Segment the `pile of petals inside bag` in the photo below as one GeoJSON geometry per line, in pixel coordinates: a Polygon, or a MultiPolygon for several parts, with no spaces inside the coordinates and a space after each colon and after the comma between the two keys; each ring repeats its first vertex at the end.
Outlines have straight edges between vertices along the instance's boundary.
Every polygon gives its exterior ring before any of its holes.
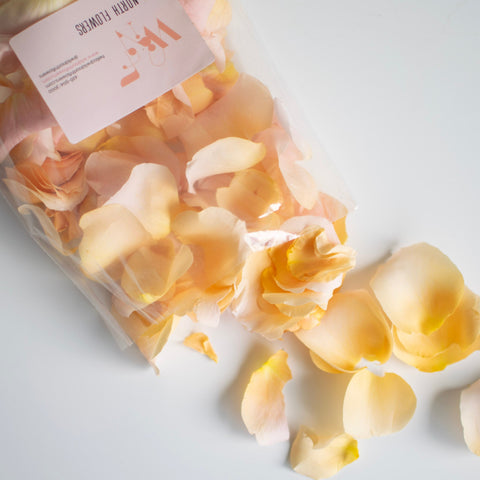
{"type": "MultiPolygon", "coordinates": [[[[416,397],[406,382],[393,372],[377,376],[366,367],[387,362],[394,352],[398,358],[422,371],[438,371],[480,349],[480,299],[465,286],[462,275],[447,257],[431,245],[419,244],[397,251],[376,273],[368,290],[338,291],[347,272],[355,266],[355,251],[346,244],[345,218],[349,210],[338,199],[317,190],[314,179],[302,165],[304,157],[268,88],[256,78],[235,69],[235,53],[224,48],[231,10],[226,0],[179,0],[216,57],[213,64],[135,112],[74,146],[68,141],[8,45],[10,36],[72,1],[0,0],[0,124],[2,181],[10,200],[21,214],[35,219],[48,243],[87,278],[105,287],[111,295],[107,306],[113,317],[153,366],[178,321],[185,316],[197,323],[215,327],[226,308],[250,331],[274,341],[290,331],[309,351],[314,365],[327,373],[351,375],[343,406],[344,432],[329,438],[307,427],[301,427],[291,449],[291,462],[294,469],[313,478],[327,478],[358,458],[357,439],[393,433],[406,425],[415,411],[416,397]]],[[[286,351],[280,350],[252,375],[243,399],[241,414],[247,428],[262,445],[288,440],[289,434],[282,389],[291,377],[286,351]]],[[[462,415],[467,443],[473,452],[480,455],[480,385],[474,384],[462,395],[462,415]]],[[[218,360],[207,336],[197,332],[184,340],[187,345],[218,360]]]]}

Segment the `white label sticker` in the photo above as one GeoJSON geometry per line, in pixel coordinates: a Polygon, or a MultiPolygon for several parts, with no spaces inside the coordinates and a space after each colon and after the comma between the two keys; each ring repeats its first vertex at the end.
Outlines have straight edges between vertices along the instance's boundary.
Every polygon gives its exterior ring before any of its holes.
{"type": "Polygon", "coordinates": [[[126,0],[115,2],[111,0],[79,0],[38,22],[12,38],[10,44],[71,143],[77,143],[148,103],[212,63],[214,56],[177,0],[126,0]]]}

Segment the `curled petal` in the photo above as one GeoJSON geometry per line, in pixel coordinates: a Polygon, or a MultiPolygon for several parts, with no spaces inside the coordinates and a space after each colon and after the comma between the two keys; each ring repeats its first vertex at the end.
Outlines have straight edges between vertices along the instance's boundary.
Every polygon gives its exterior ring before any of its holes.
{"type": "Polygon", "coordinates": [[[199,113],[209,106],[213,102],[214,96],[213,92],[205,86],[205,84],[201,74],[196,74],[191,77],[177,86],[173,88],[173,92],[176,97],[185,104],[190,107],[195,115],[199,113]]]}
{"type": "MultiPolygon", "coordinates": [[[[328,364],[341,371],[351,372],[356,370],[357,366],[362,360],[373,361],[384,363],[390,358],[392,351],[392,337],[389,324],[382,311],[366,290],[358,290],[334,294],[318,326],[309,330],[299,330],[295,335],[317,356],[328,364]]],[[[321,362],[315,362],[319,367],[321,362]]]]}
{"type": "Polygon", "coordinates": [[[464,290],[464,280],[462,274],[446,255],[436,248],[425,243],[421,243],[400,250],[396,253],[384,264],[380,266],[371,282],[371,286],[383,309],[394,325],[399,329],[408,333],[419,333],[427,335],[440,328],[448,316],[453,313],[461,301],[464,290]]]}
{"type": "Polygon", "coordinates": [[[173,241],[167,238],[160,241],[154,245],[141,247],[127,259],[121,281],[122,287],[132,300],[140,304],[148,305],[164,297],[180,277],[189,269],[193,262],[193,256],[189,248],[183,245],[176,249],[173,241]]]}
{"type": "Polygon", "coordinates": [[[461,420],[463,427],[465,441],[469,449],[476,455],[480,456],[480,380],[479,380],[462,391],[460,399],[460,406],[461,420]]]}
{"type": "Polygon", "coordinates": [[[218,363],[218,357],[213,348],[207,335],[201,332],[197,332],[192,334],[186,338],[185,337],[184,343],[187,347],[191,348],[196,351],[205,355],[217,363],[218,363]]]}
{"type": "Polygon", "coordinates": [[[400,377],[393,373],[388,373],[383,377],[376,376],[367,369],[363,369],[356,373],[350,381],[345,394],[343,410],[343,416],[345,431],[354,437],[358,439],[387,435],[403,429],[411,419],[416,409],[416,397],[410,386],[400,377]]]}
{"type": "Polygon", "coordinates": [[[292,377],[287,362],[288,355],[285,351],[281,350],[275,354],[259,369],[254,372],[247,387],[242,401],[241,412],[242,418],[250,434],[255,435],[259,444],[268,445],[287,440],[289,436],[288,424],[285,412],[285,405],[283,393],[284,386],[292,377]]]}
{"type": "Polygon", "coordinates": [[[84,272],[89,276],[96,276],[151,240],[150,236],[138,219],[126,208],[117,204],[112,204],[90,211],[81,217],[79,224],[84,233],[79,248],[81,263],[84,272]]]}
{"type": "Polygon", "coordinates": [[[262,160],[265,154],[265,147],[260,143],[256,143],[240,138],[230,137],[218,140],[198,151],[187,165],[186,175],[188,182],[190,192],[195,192],[195,184],[200,180],[207,177],[226,173],[237,172],[252,167],[262,160]]]}
{"type": "Polygon", "coordinates": [[[480,340],[480,297],[476,295],[465,287],[465,292],[461,301],[455,312],[448,317],[440,328],[429,335],[424,335],[417,333],[406,333],[394,327],[395,353],[399,358],[421,370],[436,371],[443,369],[449,364],[463,359],[475,350],[475,346],[480,340]]]}
{"type": "Polygon", "coordinates": [[[225,96],[214,103],[200,114],[196,116],[195,121],[179,136],[190,159],[197,151],[219,139],[229,137],[236,137],[250,139],[257,133],[267,128],[271,125],[273,117],[273,101],[269,90],[259,81],[243,73],[225,96]]]}
{"type": "Polygon", "coordinates": [[[290,462],[294,470],[298,473],[309,477],[315,480],[319,480],[329,478],[337,473],[346,466],[359,458],[357,441],[349,435],[344,433],[330,438],[322,438],[309,428],[302,426],[299,431],[291,449],[290,456],[290,462]]]}
{"type": "Polygon", "coordinates": [[[134,167],[131,172],[130,177],[117,193],[108,200],[105,205],[117,204],[122,205],[133,213],[143,225],[146,231],[150,233],[154,239],[162,238],[170,234],[170,218],[173,211],[178,205],[178,193],[175,179],[166,166],[144,163],[134,167]]]}
{"type": "Polygon", "coordinates": [[[6,0],[0,4],[0,34],[16,34],[33,23],[63,7],[71,3],[74,0],[6,0]]]}
{"type": "Polygon", "coordinates": [[[199,253],[195,260],[195,265],[198,271],[197,281],[207,289],[213,285],[222,286],[232,285],[244,264],[249,251],[244,239],[246,231],[245,224],[229,212],[223,209],[215,207],[210,207],[200,212],[186,211],[179,214],[175,219],[172,225],[172,229],[176,236],[185,244],[199,247],[199,253]]]}

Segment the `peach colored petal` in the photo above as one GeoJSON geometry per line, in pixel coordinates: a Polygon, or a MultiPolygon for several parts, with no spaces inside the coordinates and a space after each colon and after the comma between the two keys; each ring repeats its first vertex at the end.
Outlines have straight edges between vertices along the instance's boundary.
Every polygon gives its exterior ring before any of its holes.
{"type": "Polygon", "coordinates": [[[173,88],[173,92],[177,99],[178,99],[191,108],[195,115],[199,113],[209,106],[213,102],[214,96],[213,92],[205,86],[205,84],[201,74],[196,74],[180,84],[173,88]]]}
{"type": "Polygon", "coordinates": [[[460,406],[461,420],[463,428],[464,436],[465,441],[468,447],[475,455],[480,456],[480,380],[479,380],[462,391],[460,399],[460,406]]]}
{"type": "Polygon", "coordinates": [[[178,317],[172,316],[162,319],[155,323],[152,323],[139,313],[135,312],[128,317],[123,317],[113,308],[112,313],[127,334],[136,344],[141,352],[158,374],[158,368],[156,364],[156,360],[158,356],[164,348],[171,334],[178,322],[178,317]]]}
{"type": "Polygon", "coordinates": [[[133,137],[140,136],[148,136],[165,140],[165,135],[164,133],[155,122],[152,122],[150,117],[146,108],[140,108],[106,128],[106,132],[110,137],[121,136],[133,137]]]}
{"type": "Polygon", "coordinates": [[[282,200],[282,196],[278,187],[272,179],[265,173],[254,169],[248,169],[237,172],[228,187],[219,188],[216,193],[217,205],[230,211],[240,218],[250,223],[277,210],[282,200]]]}
{"type": "Polygon", "coordinates": [[[249,251],[244,239],[246,231],[245,224],[229,212],[217,207],[210,207],[201,212],[187,211],[181,213],[173,220],[172,229],[175,234],[183,243],[197,247],[198,253],[195,259],[195,265],[198,270],[198,282],[206,288],[214,285],[223,286],[232,285],[242,268],[249,251]]]}
{"type": "Polygon", "coordinates": [[[184,345],[194,350],[207,356],[218,364],[218,357],[213,348],[207,335],[200,332],[190,334],[184,341],[184,345]]]}
{"type": "Polygon", "coordinates": [[[151,234],[154,239],[160,239],[170,234],[170,218],[173,211],[178,205],[179,200],[175,179],[167,167],[155,164],[144,163],[134,167],[127,181],[104,205],[121,204],[135,215],[142,224],[147,232],[151,234]]]}
{"type": "Polygon", "coordinates": [[[187,14],[192,22],[201,33],[206,29],[208,19],[213,8],[217,0],[179,0],[179,2],[185,10],[187,14]]]}
{"type": "Polygon", "coordinates": [[[345,394],[343,413],[345,431],[357,439],[367,438],[386,435],[397,432],[405,427],[412,417],[416,408],[416,397],[410,386],[400,377],[393,373],[387,373],[382,377],[376,376],[367,369],[363,369],[356,373],[350,381],[345,394]]]}
{"type": "Polygon", "coordinates": [[[292,377],[287,361],[288,356],[285,351],[281,350],[269,358],[264,365],[253,373],[245,391],[241,407],[242,418],[250,434],[255,435],[259,444],[264,445],[269,445],[287,440],[289,436],[289,432],[285,409],[285,403],[283,393],[284,386],[292,377]]]}
{"type": "MultiPolygon", "coordinates": [[[[334,294],[329,303],[327,310],[318,326],[309,330],[301,330],[296,333],[297,338],[326,363],[341,371],[351,372],[356,370],[359,363],[363,360],[385,363],[390,357],[392,352],[392,337],[389,324],[381,309],[366,290],[357,290],[348,292],[334,294]]],[[[320,362],[316,362],[318,367],[320,362]]]]}
{"type": "Polygon", "coordinates": [[[235,137],[250,139],[257,133],[269,127],[273,118],[273,101],[269,90],[259,81],[243,73],[228,93],[197,116],[194,122],[179,136],[182,142],[189,158],[202,148],[222,138],[235,137]]]}
{"type": "Polygon", "coordinates": [[[38,235],[45,238],[48,242],[51,245],[58,251],[64,255],[70,255],[72,251],[65,248],[59,234],[44,210],[39,207],[32,205],[26,205],[19,206],[18,210],[20,214],[26,216],[32,214],[35,216],[42,228],[42,233],[35,228],[35,236],[38,235]]]}
{"type": "Polygon", "coordinates": [[[227,61],[225,69],[221,72],[214,63],[201,72],[202,77],[207,88],[214,93],[214,99],[217,100],[225,95],[233,86],[239,78],[239,74],[232,61],[227,61]]]}
{"type": "Polygon", "coordinates": [[[440,328],[448,316],[456,309],[460,302],[464,291],[464,282],[462,274],[446,255],[436,248],[425,243],[420,243],[400,250],[378,269],[371,282],[371,286],[382,307],[389,318],[396,327],[408,333],[429,334],[440,328]]]}
{"type": "Polygon", "coordinates": [[[233,137],[228,137],[216,141],[198,151],[187,165],[186,174],[191,194],[195,192],[195,187],[197,182],[204,178],[220,174],[236,172],[252,167],[262,160],[265,154],[265,147],[260,143],[255,143],[245,139],[233,137]]]}
{"type": "Polygon", "coordinates": [[[346,466],[359,458],[357,441],[349,435],[344,433],[328,438],[323,438],[309,428],[302,426],[299,431],[290,451],[290,462],[294,470],[298,473],[309,477],[315,480],[330,478],[346,466]]]}
{"type": "Polygon", "coordinates": [[[16,165],[24,161],[28,161],[42,167],[45,160],[50,159],[56,161],[62,160],[57,150],[53,136],[53,131],[51,127],[32,134],[27,137],[18,144],[9,154],[16,165]]]}
{"type": "Polygon", "coordinates": [[[189,248],[183,245],[177,249],[173,241],[167,238],[160,241],[154,245],[141,247],[127,259],[121,281],[122,287],[129,297],[140,304],[148,305],[164,297],[177,280],[189,269],[193,262],[193,256],[189,248]]]}
{"type": "Polygon", "coordinates": [[[124,260],[125,257],[151,240],[150,236],[136,217],[126,208],[120,205],[115,204],[100,207],[85,214],[81,217],[79,224],[84,233],[83,237],[79,246],[81,265],[86,275],[93,277],[120,261],[124,260]]]}
{"type": "Polygon", "coordinates": [[[4,0],[0,5],[0,34],[14,34],[19,32],[40,19],[71,3],[74,0],[4,0]]]}
{"type": "Polygon", "coordinates": [[[23,71],[21,71],[22,79],[15,85],[12,84],[12,93],[7,99],[0,104],[0,139],[3,143],[3,147],[0,142],[0,161],[2,161],[5,155],[22,140],[32,133],[54,126],[56,122],[50,111],[31,81],[23,71]]]}
{"type": "Polygon", "coordinates": [[[58,137],[58,138],[55,142],[57,150],[62,153],[70,153],[81,152],[85,154],[89,154],[96,150],[106,139],[107,135],[105,130],[101,130],[98,132],[75,144],[71,144],[63,133],[60,127],[54,127],[53,130],[58,137]]]}

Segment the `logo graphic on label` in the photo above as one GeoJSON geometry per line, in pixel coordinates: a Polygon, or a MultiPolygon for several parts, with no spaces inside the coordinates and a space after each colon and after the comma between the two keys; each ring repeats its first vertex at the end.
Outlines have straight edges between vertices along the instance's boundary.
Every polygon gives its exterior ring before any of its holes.
{"type": "Polygon", "coordinates": [[[111,0],[79,0],[28,28],[11,39],[10,44],[71,143],[76,143],[117,121],[153,100],[200,71],[214,61],[213,55],[177,0],[128,0],[112,4],[111,0]]]}
{"type": "MultiPolygon", "coordinates": [[[[159,36],[161,31],[175,41],[183,37],[158,19],[156,19],[158,28],[160,32],[156,34],[151,30],[145,26],[143,26],[144,35],[143,36],[135,32],[132,22],[128,23],[133,35],[133,37],[117,31],[116,33],[129,57],[129,61],[133,70],[120,81],[122,87],[126,86],[140,78],[140,72],[136,67],[142,60],[142,52],[147,53],[151,65],[160,66],[164,64],[166,60],[165,51],[169,44],[159,36]]],[[[122,67],[128,69],[127,64],[122,67]]]]}

